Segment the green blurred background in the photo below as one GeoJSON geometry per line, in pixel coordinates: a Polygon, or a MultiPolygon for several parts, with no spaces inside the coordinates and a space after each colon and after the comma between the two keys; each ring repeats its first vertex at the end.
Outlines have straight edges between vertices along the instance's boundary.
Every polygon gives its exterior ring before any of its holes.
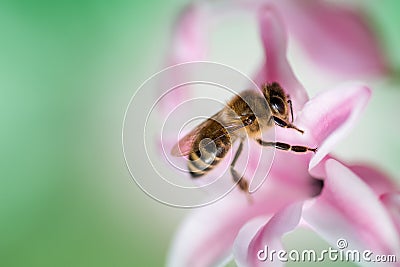
{"type": "MultiPolygon", "coordinates": [[[[160,1],[153,0],[147,1],[21,1],[0,1],[0,87],[1,119],[0,248],[0,266],[163,266],[169,243],[178,224],[188,211],[164,206],[146,196],[131,179],[124,163],[121,145],[121,128],[125,108],[137,87],[153,73],[159,71],[168,48],[173,22],[186,0],[160,1]]],[[[338,153],[349,158],[359,158],[374,161],[394,176],[399,177],[398,154],[400,148],[397,112],[400,96],[398,83],[386,82],[374,91],[376,96],[367,111],[367,115],[346,142],[338,148],[338,153]],[[365,142],[373,142],[367,149],[365,142]],[[352,144],[351,150],[345,144],[352,144]]],[[[398,12],[400,4],[394,1],[364,1],[374,27],[378,30],[393,66],[400,68],[400,53],[397,48],[400,41],[398,12]]]]}

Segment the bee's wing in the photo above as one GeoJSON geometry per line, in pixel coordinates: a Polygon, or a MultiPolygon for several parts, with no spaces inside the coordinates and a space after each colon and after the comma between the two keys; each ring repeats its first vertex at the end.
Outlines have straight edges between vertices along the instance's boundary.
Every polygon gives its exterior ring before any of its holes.
{"type": "Polygon", "coordinates": [[[179,157],[180,156],[187,156],[191,151],[193,142],[194,142],[199,132],[204,128],[210,123],[210,119],[208,119],[202,123],[186,135],[175,144],[171,151],[171,155],[179,157]]]}
{"type": "MultiPolygon", "coordinates": [[[[224,131],[219,128],[216,130],[217,132],[212,133],[211,136],[215,136],[210,142],[214,141],[224,136],[240,129],[244,127],[243,123],[238,117],[231,114],[224,109],[219,112],[199,125],[189,133],[182,138],[177,144],[175,144],[171,151],[171,155],[179,157],[180,156],[185,156],[189,155],[192,150],[193,143],[202,129],[206,128],[215,121],[219,122],[223,126],[226,131],[224,131]]],[[[203,147],[210,143],[202,144],[202,148],[203,147]]]]}

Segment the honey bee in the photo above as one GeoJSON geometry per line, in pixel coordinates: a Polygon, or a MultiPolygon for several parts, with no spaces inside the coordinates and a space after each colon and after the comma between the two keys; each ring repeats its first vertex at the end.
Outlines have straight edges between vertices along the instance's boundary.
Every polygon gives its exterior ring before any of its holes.
{"type": "Polygon", "coordinates": [[[171,153],[174,156],[188,156],[187,166],[192,178],[197,178],[203,176],[214,168],[224,157],[235,142],[240,141],[239,145],[230,166],[230,171],[234,182],[238,184],[241,190],[248,193],[249,186],[248,181],[235,170],[235,165],[243,148],[243,142],[248,137],[254,139],[258,144],[268,147],[274,147],[277,149],[302,153],[309,151],[316,152],[317,148],[310,148],[305,146],[295,145],[279,142],[265,141],[261,139],[261,133],[270,129],[275,125],[286,128],[291,128],[296,130],[301,133],[305,132],[292,124],[293,120],[293,116],[292,103],[289,97],[277,82],[262,85],[262,95],[253,90],[247,90],[232,98],[223,109],[199,125],[184,137],[172,148],[171,153]],[[289,117],[289,110],[291,117],[291,122],[288,121],[289,117]]]}

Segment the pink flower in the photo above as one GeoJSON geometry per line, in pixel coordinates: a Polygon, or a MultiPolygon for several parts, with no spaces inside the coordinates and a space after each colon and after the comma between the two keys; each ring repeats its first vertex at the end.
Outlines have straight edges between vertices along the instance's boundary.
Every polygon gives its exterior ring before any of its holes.
{"type": "Polygon", "coordinates": [[[277,140],[292,144],[305,144],[311,147],[318,146],[317,154],[299,154],[277,151],[269,176],[260,189],[253,194],[253,203],[249,204],[245,199],[242,192],[235,191],[217,203],[194,211],[190,214],[179,228],[169,254],[168,266],[211,266],[223,261],[232,254],[238,266],[284,265],[279,261],[259,261],[256,254],[267,245],[271,249],[278,250],[282,248],[281,237],[299,226],[309,227],[334,247],[338,238],[344,238],[348,243],[349,249],[370,250],[377,254],[398,254],[400,250],[400,188],[392,182],[385,175],[370,167],[361,165],[349,165],[341,162],[328,153],[346,135],[361,114],[370,97],[371,91],[361,84],[349,83],[324,92],[309,100],[305,90],[295,77],[286,58],[287,37],[283,21],[273,8],[268,7],[261,10],[259,19],[266,60],[264,67],[256,77],[263,82],[278,81],[291,96],[296,114],[295,124],[306,132],[303,136],[293,130],[276,127],[277,140]]]}

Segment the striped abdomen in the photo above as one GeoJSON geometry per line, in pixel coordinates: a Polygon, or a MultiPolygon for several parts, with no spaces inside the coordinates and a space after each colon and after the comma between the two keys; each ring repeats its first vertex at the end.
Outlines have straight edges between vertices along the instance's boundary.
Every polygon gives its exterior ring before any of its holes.
{"type": "MultiPolygon", "coordinates": [[[[197,139],[194,143],[192,151],[189,155],[188,168],[190,173],[193,178],[199,177],[205,174],[214,168],[226,154],[229,150],[231,146],[231,142],[230,138],[228,134],[219,134],[213,141],[213,137],[202,134],[197,139]]],[[[220,131],[226,131],[222,126],[220,131]]]]}

